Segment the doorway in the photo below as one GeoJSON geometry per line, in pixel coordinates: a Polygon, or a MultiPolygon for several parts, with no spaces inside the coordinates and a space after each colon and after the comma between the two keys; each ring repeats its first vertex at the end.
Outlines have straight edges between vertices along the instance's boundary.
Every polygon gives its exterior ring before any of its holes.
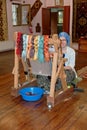
{"type": "Polygon", "coordinates": [[[57,9],[56,8],[54,13],[52,8],[51,11],[51,34],[55,34],[54,33],[58,34],[63,31],[63,7],[62,9],[60,8],[57,9]]]}
{"type": "Polygon", "coordinates": [[[69,25],[70,21],[70,6],[64,6],[60,7],[55,7],[57,8],[53,7],[47,8],[42,8],[42,34],[44,35],[48,34],[47,35],[55,34],[54,33],[58,34],[63,31],[67,32],[68,34],[69,32],[69,27],[70,23],[69,25]]]}

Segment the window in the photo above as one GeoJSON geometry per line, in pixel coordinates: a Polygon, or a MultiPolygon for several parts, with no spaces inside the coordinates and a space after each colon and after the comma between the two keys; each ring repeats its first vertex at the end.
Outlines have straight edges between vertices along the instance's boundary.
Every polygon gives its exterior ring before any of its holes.
{"type": "Polygon", "coordinates": [[[31,20],[30,6],[31,5],[24,5],[12,3],[12,20],[13,26],[27,25],[30,24],[31,20]]]}
{"type": "Polygon", "coordinates": [[[19,4],[12,4],[12,21],[13,25],[21,25],[21,5],[19,4]]]}

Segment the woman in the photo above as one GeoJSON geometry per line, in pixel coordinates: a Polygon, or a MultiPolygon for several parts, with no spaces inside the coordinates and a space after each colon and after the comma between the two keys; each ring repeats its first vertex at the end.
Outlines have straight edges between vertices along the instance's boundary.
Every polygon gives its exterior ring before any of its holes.
{"type": "Polygon", "coordinates": [[[68,33],[64,32],[60,32],[62,33],[59,33],[59,37],[61,41],[62,52],[65,59],[66,57],[67,59],[67,60],[64,65],[64,67],[67,78],[66,77],[67,84],[71,84],[74,79],[75,79],[76,75],[75,68],[74,70],[75,64],[75,53],[74,48],[73,50],[70,46],[70,35],[69,37],[68,33]]]}

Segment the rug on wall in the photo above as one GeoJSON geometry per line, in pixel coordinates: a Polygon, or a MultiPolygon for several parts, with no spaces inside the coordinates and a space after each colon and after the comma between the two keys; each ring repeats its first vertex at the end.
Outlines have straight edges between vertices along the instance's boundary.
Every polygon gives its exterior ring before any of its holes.
{"type": "Polygon", "coordinates": [[[73,41],[78,41],[78,39],[82,36],[83,36],[87,35],[87,28],[86,30],[87,26],[87,0],[81,1],[83,0],[73,0],[73,22],[72,31],[72,35],[73,41]]]}
{"type": "Polygon", "coordinates": [[[77,9],[76,22],[76,33],[79,38],[82,36],[85,36],[87,33],[87,2],[83,2],[85,3],[78,3],[77,5],[77,9]]]}
{"type": "Polygon", "coordinates": [[[8,32],[7,21],[7,17],[6,4],[6,0],[0,0],[0,41],[4,41],[8,39],[8,32]]]}
{"type": "Polygon", "coordinates": [[[40,0],[36,0],[32,7],[31,8],[31,21],[33,19],[38,12],[41,6],[42,6],[42,2],[40,0]]]}

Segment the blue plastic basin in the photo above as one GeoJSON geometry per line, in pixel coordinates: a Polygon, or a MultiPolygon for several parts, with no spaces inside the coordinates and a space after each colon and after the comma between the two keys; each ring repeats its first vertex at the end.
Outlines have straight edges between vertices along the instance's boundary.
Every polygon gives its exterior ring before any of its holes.
{"type": "Polygon", "coordinates": [[[43,95],[44,91],[42,88],[38,87],[28,87],[24,88],[23,87],[20,91],[19,89],[19,93],[25,101],[35,101],[40,100],[43,95]]]}

